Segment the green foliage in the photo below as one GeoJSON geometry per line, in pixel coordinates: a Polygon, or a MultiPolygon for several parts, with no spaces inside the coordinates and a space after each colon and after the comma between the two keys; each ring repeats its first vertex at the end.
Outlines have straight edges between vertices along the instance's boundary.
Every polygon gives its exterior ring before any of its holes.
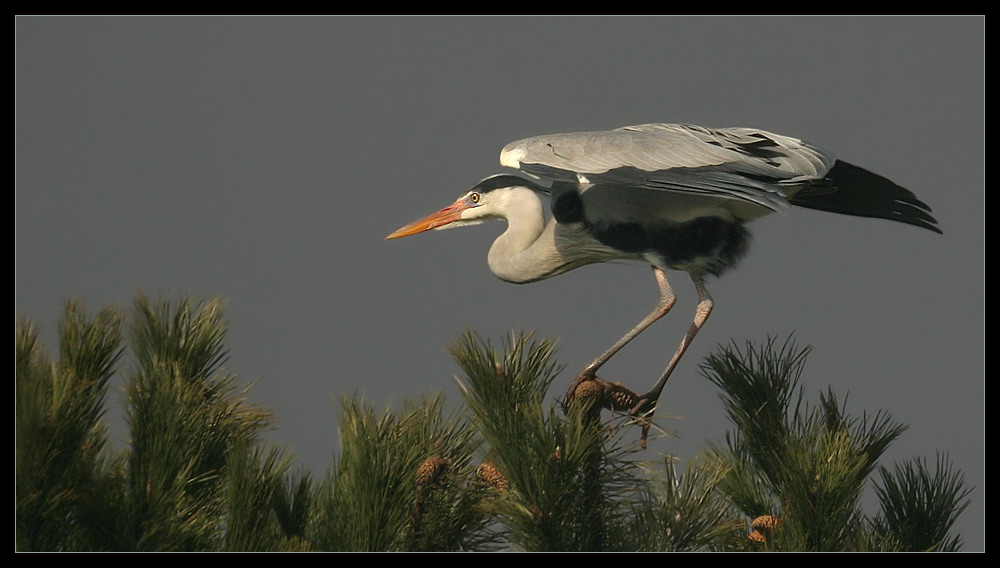
{"type": "Polygon", "coordinates": [[[961,546],[961,537],[947,533],[957,518],[970,502],[966,499],[972,490],[965,487],[963,475],[952,471],[951,465],[945,456],[938,455],[935,472],[930,473],[924,460],[918,458],[895,466],[892,470],[880,468],[880,482],[876,482],[876,490],[883,512],[875,521],[875,533],[898,543],[898,549],[905,551],[938,551],[947,552],[958,551],[961,546]]]}
{"type": "Polygon", "coordinates": [[[490,461],[506,477],[507,487],[493,501],[493,512],[504,526],[513,547],[525,550],[542,551],[613,550],[622,542],[621,535],[627,531],[630,496],[635,491],[634,464],[624,459],[622,450],[609,435],[607,427],[592,419],[588,409],[577,406],[564,417],[554,403],[545,403],[546,392],[559,370],[551,358],[555,345],[550,341],[533,342],[530,334],[513,335],[505,342],[501,353],[471,334],[467,334],[451,348],[452,355],[465,373],[466,381],[460,383],[476,424],[490,448],[490,461]]]}
{"type": "Polygon", "coordinates": [[[249,451],[259,432],[270,423],[270,411],[246,402],[247,388],[236,386],[237,376],[221,373],[226,330],[221,301],[198,302],[183,298],[175,307],[165,300],[154,306],[142,294],[136,298],[129,334],[137,367],[125,377],[130,439],[128,449],[117,454],[109,450],[102,418],[107,385],[121,356],[124,319],[117,309],[106,308],[89,320],[79,302],[69,302],[60,330],[60,360],[48,362],[33,324],[19,323],[16,335],[16,441],[17,549],[22,550],[210,550],[221,548],[226,524],[220,521],[226,502],[223,498],[226,462],[235,460],[235,451],[249,451]]]}
{"type": "Polygon", "coordinates": [[[635,517],[630,550],[683,552],[733,550],[746,536],[743,517],[719,494],[718,487],[728,473],[727,465],[717,460],[692,459],[686,466],[683,476],[678,473],[672,460],[667,458],[661,471],[652,471],[647,487],[633,507],[635,517]]]}
{"type": "Polygon", "coordinates": [[[49,361],[39,341],[37,329],[28,322],[21,322],[16,331],[15,357],[16,401],[15,473],[16,515],[16,547],[21,550],[74,550],[84,546],[81,526],[64,521],[80,514],[96,499],[100,481],[94,478],[100,467],[107,434],[100,422],[108,381],[121,354],[121,336],[122,318],[118,312],[110,308],[103,309],[92,319],[88,319],[81,303],[69,302],[60,326],[60,361],[49,361]]]}
{"type": "Polygon", "coordinates": [[[281,550],[306,550],[310,548],[306,539],[307,528],[315,497],[311,476],[307,471],[301,469],[293,473],[284,476],[283,480],[274,487],[271,494],[271,505],[274,515],[283,535],[281,550]]]}
{"type": "Polygon", "coordinates": [[[235,551],[269,551],[292,550],[301,545],[301,538],[305,520],[302,510],[309,500],[303,501],[303,493],[309,494],[309,478],[306,474],[298,478],[290,488],[293,479],[287,474],[292,462],[291,455],[281,449],[270,447],[244,445],[232,449],[228,454],[222,490],[226,524],[223,549],[235,551]]]}
{"type": "Polygon", "coordinates": [[[271,421],[270,411],[246,402],[247,387],[236,386],[237,376],[221,372],[219,366],[225,360],[224,340],[228,325],[222,317],[222,301],[194,302],[183,298],[175,308],[166,300],[153,305],[140,294],[135,303],[136,318],[132,328],[132,344],[139,369],[127,379],[126,388],[131,447],[126,460],[126,480],[130,506],[126,512],[131,533],[124,546],[136,550],[205,550],[217,546],[220,530],[218,519],[222,509],[219,487],[229,451],[234,447],[246,448],[271,421]]]}
{"type": "Polygon", "coordinates": [[[483,533],[490,520],[479,507],[481,493],[471,490],[472,469],[471,462],[478,440],[468,423],[455,414],[446,414],[441,397],[427,398],[418,405],[407,402],[399,413],[388,410],[378,414],[373,406],[355,397],[343,397],[340,424],[341,453],[319,493],[315,514],[310,530],[311,539],[317,549],[354,551],[445,550],[477,549],[489,545],[491,538],[483,533]]]}
{"type": "Polygon", "coordinates": [[[547,393],[561,369],[554,361],[554,342],[514,333],[498,347],[467,333],[450,350],[463,373],[459,381],[466,405],[450,409],[439,395],[380,411],[356,395],[341,398],[339,430],[341,447],[326,477],[318,482],[294,466],[291,452],[261,442],[261,434],[273,422],[270,410],[249,401],[249,388],[225,368],[227,324],[221,300],[151,301],[139,293],[130,312],[106,307],[90,318],[78,302],[69,302],[59,328],[59,360],[49,360],[31,322],[17,322],[15,349],[16,393],[16,549],[26,551],[440,551],[512,549],[538,551],[898,550],[958,550],[962,541],[948,531],[968,503],[969,489],[943,456],[932,473],[921,459],[886,468],[877,463],[887,448],[905,429],[884,412],[853,418],[832,392],[822,393],[817,404],[807,404],[800,383],[807,351],[790,343],[724,348],[707,359],[702,370],[718,387],[735,430],[679,473],[671,457],[654,464],[642,463],[638,446],[623,444],[616,429],[583,401],[563,413],[547,393]],[[129,437],[126,449],[110,449],[102,420],[108,383],[120,371],[124,378],[129,437]],[[874,489],[882,510],[870,520],[859,505],[867,481],[878,471],[874,489]],[[133,364],[119,370],[126,330],[133,364]],[[746,522],[756,518],[750,540],[746,522]]]}
{"type": "Polygon", "coordinates": [[[166,298],[154,303],[139,292],[134,303],[134,324],[131,331],[133,353],[140,369],[148,373],[166,363],[176,368],[176,375],[194,380],[212,376],[226,360],[225,337],[228,330],[227,323],[223,318],[225,303],[221,298],[200,302],[187,297],[180,298],[175,308],[166,298]]]}
{"type": "MultiPolygon", "coordinates": [[[[928,535],[947,530],[963,506],[959,502],[965,495],[954,478],[932,480],[909,469],[893,477],[883,472],[883,489],[879,495],[897,495],[896,499],[883,499],[883,507],[892,502],[897,509],[888,508],[875,532],[859,506],[867,481],[887,447],[906,429],[884,412],[853,418],[845,414],[844,405],[831,391],[821,395],[818,406],[806,404],[799,383],[808,349],[799,349],[789,340],[778,349],[772,339],[763,346],[727,347],[709,357],[702,367],[704,374],[720,388],[727,413],[736,430],[727,435],[725,447],[712,447],[711,454],[731,470],[719,486],[733,504],[751,519],[765,515],[780,521],[759,547],[767,550],[829,551],[897,548],[888,537],[895,536],[902,522],[893,519],[911,514],[924,506],[903,503],[926,490],[928,482],[941,491],[931,513],[924,515],[938,521],[935,531],[924,525],[919,530],[928,535]]],[[[945,541],[943,533],[932,544],[945,541]]]]}

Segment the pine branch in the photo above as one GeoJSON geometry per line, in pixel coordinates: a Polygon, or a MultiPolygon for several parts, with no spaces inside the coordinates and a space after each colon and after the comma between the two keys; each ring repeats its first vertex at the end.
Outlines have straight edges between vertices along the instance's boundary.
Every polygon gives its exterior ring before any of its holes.
{"type": "Polygon", "coordinates": [[[730,465],[731,473],[720,484],[732,502],[751,518],[767,516],[778,520],[763,546],[771,550],[850,550],[862,546],[875,546],[868,537],[866,522],[860,508],[860,499],[868,478],[886,449],[905,429],[884,412],[853,418],[847,415],[842,404],[831,391],[821,395],[819,405],[812,406],[805,402],[800,383],[808,348],[798,349],[789,339],[779,349],[774,339],[759,348],[749,343],[745,349],[728,347],[709,357],[702,367],[702,372],[720,388],[727,413],[737,430],[727,435],[725,448],[714,447],[712,453],[716,458],[730,465]]]}
{"type": "Polygon", "coordinates": [[[462,550],[488,547],[494,538],[485,533],[489,520],[479,505],[482,495],[472,488],[472,456],[479,444],[474,432],[458,414],[445,412],[442,397],[425,398],[419,405],[405,403],[402,411],[377,413],[373,406],[356,397],[343,397],[340,421],[341,453],[320,490],[314,519],[310,524],[310,537],[317,549],[355,551],[462,550]]]}
{"type": "Polygon", "coordinates": [[[167,298],[152,303],[141,291],[136,297],[133,308],[134,323],[131,329],[131,345],[140,369],[149,372],[165,361],[177,366],[177,373],[179,377],[201,378],[213,376],[227,360],[228,354],[224,344],[229,325],[223,318],[225,303],[222,299],[213,299],[206,301],[196,301],[186,297],[179,298],[175,307],[167,298]]]}
{"type": "Polygon", "coordinates": [[[224,491],[226,524],[224,549],[231,551],[270,551],[287,550],[292,548],[285,543],[285,535],[274,506],[284,488],[285,479],[291,463],[291,455],[277,448],[267,448],[242,444],[230,449],[227,456],[224,491]]]}
{"type": "Polygon", "coordinates": [[[315,501],[315,493],[311,477],[308,471],[300,470],[292,474],[287,474],[282,482],[276,487],[272,497],[271,505],[277,522],[287,543],[287,549],[305,550],[309,548],[306,541],[308,521],[315,501]]]}
{"type": "Polygon", "coordinates": [[[683,476],[679,475],[672,460],[667,458],[662,470],[651,472],[647,490],[633,508],[635,518],[634,529],[629,536],[635,550],[650,551],[730,551],[740,540],[744,522],[736,510],[730,507],[718,490],[718,485],[729,473],[727,464],[717,460],[693,459],[688,463],[683,476]]]}
{"type": "Polygon", "coordinates": [[[39,341],[36,328],[28,322],[20,324],[16,333],[15,355],[16,383],[16,448],[15,452],[17,517],[16,547],[20,550],[71,550],[83,547],[82,527],[76,521],[83,513],[82,509],[94,499],[94,492],[100,483],[102,454],[108,437],[101,420],[108,381],[121,354],[121,317],[114,309],[106,308],[89,320],[81,303],[70,301],[59,329],[61,359],[57,362],[49,362],[39,341]]]}
{"type": "Polygon", "coordinates": [[[261,431],[270,425],[272,417],[270,410],[246,402],[249,388],[237,386],[238,376],[221,373],[218,366],[225,358],[224,339],[227,325],[222,316],[220,300],[196,303],[183,298],[174,306],[164,299],[154,307],[140,294],[135,303],[135,316],[131,336],[139,367],[137,374],[130,376],[126,387],[131,444],[126,465],[129,507],[127,511],[129,534],[123,537],[126,548],[134,550],[209,550],[219,546],[223,501],[218,487],[231,448],[254,442],[261,431]]]}
{"type": "Polygon", "coordinates": [[[502,476],[504,490],[497,493],[493,511],[508,529],[513,547],[536,551],[611,550],[623,541],[611,535],[621,534],[626,520],[629,499],[635,489],[634,466],[625,460],[620,446],[610,442],[610,432],[582,405],[575,405],[565,417],[552,403],[544,403],[548,388],[560,369],[551,361],[555,343],[546,340],[535,342],[530,334],[513,334],[505,341],[501,353],[470,333],[461,338],[452,348],[451,353],[464,372],[465,378],[460,382],[477,426],[490,447],[489,467],[502,476]]]}
{"type": "Polygon", "coordinates": [[[952,466],[946,455],[938,455],[935,472],[930,472],[924,459],[915,459],[895,466],[893,470],[880,468],[881,481],[874,486],[883,510],[874,523],[876,533],[893,538],[902,551],[933,551],[950,552],[959,550],[962,543],[960,536],[948,534],[958,516],[968,507],[971,489],[965,486],[963,474],[952,470],[952,466]]]}

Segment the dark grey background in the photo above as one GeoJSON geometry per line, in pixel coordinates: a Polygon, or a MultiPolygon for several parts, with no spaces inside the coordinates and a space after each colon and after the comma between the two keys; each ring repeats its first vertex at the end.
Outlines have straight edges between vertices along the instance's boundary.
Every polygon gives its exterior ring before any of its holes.
{"type": "MultiPolygon", "coordinates": [[[[696,372],[699,361],[719,343],[788,335],[814,347],[804,381],[811,398],[831,384],[857,414],[885,409],[912,428],[891,448],[887,461],[947,452],[977,491],[958,527],[970,550],[984,550],[984,158],[985,18],[556,18],[15,18],[15,312],[42,322],[49,345],[65,298],[81,296],[92,310],[107,302],[129,304],[136,288],[153,295],[190,293],[229,298],[231,368],[257,384],[253,394],[278,409],[278,429],[269,437],[294,447],[301,462],[320,474],[329,463],[337,445],[335,399],[340,393],[358,391],[380,406],[441,389],[458,401],[447,346],[467,327],[494,339],[515,328],[560,338],[559,359],[570,367],[555,385],[560,395],[574,373],[637,322],[656,302],[656,288],[648,267],[620,264],[592,266],[528,287],[505,284],[491,275],[484,259],[490,243],[504,228],[501,223],[384,242],[391,230],[445,205],[482,177],[499,171],[498,152],[509,141],[534,135],[656,122],[686,122],[710,126],[751,126],[807,140],[908,187],[934,208],[945,236],[899,224],[800,210],[754,222],[754,248],[737,270],[709,284],[717,309],[668,386],[659,409],[677,437],[652,446],[686,459],[707,439],[719,439],[727,426],[715,389],[696,372]]],[[[689,324],[697,296],[685,274],[674,275],[678,306],[607,365],[601,374],[642,390],[653,382],[689,324]]]]}

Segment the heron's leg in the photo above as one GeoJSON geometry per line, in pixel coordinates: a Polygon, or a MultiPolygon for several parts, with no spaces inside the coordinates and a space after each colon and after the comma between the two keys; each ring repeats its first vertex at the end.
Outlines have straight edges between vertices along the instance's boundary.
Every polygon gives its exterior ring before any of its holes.
{"type": "Polygon", "coordinates": [[[640,398],[638,402],[631,410],[631,414],[635,416],[647,415],[653,411],[664,387],[671,374],[688,347],[709,316],[715,303],[705,288],[704,280],[698,275],[692,274],[692,279],[700,296],[693,323],[678,348],[663,374],[651,390],[640,398]]]}
{"type": "Polygon", "coordinates": [[[667,279],[666,271],[654,265],[653,270],[660,292],[660,299],[655,309],[623,337],[595,360],[584,368],[571,386],[566,399],[567,403],[572,402],[577,386],[582,382],[592,380],[596,377],[597,370],[634,338],[653,323],[670,311],[676,301],[676,296],[667,279]]]}
{"type": "Polygon", "coordinates": [[[581,376],[593,377],[599,368],[604,365],[607,361],[633,339],[653,323],[668,313],[676,301],[676,296],[667,279],[666,271],[654,265],[653,270],[661,296],[656,308],[637,325],[604,353],[591,363],[581,372],[581,376]]]}

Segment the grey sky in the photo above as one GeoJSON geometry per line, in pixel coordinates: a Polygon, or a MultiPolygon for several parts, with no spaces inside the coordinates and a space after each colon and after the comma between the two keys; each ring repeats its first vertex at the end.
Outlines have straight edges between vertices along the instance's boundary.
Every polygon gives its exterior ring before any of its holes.
{"type": "MultiPolygon", "coordinates": [[[[231,369],[258,384],[253,393],[275,407],[280,419],[273,440],[294,447],[301,462],[320,473],[336,449],[336,396],[357,390],[379,405],[442,389],[457,403],[447,346],[467,327],[494,339],[514,328],[560,338],[559,360],[569,366],[554,390],[560,395],[576,371],[633,326],[656,303],[657,290],[648,266],[620,264],[587,267],[545,282],[516,287],[497,280],[485,265],[488,246],[504,227],[499,223],[384,242],[389,231],[452,202],[466,187],[499,170],[498,153],[505,143],[528,136],[657,122],[756,127],[806,140],[909,188],[933,208],[944,236],[905,225],[799,209],[754,222],[752,251],[736,270],[708,283],[717,308],[668,385],[659,408],[679,437],[653,446],[686,459],[706,439],[719,439],[727,426],[715,389],[696,372],[699,361],[719,343],[794,334],[799,343],[814,345],[804,380],[810,397],[831,385],[857,414],[885,409],[911,427],[887,455],[888,462],[947,451],[977,491],[958,528],[969,550],[984,550],[984,298],[985,18],[26,18],[15,19],[15,311],[40,321],[53,348],[55,321],[67,297],[81,296],[92,310],[108,301],[129,305],[135,290],[229,298],[231,369]]],[[[674,273],[678,306],[602,369],[602,375],[642,391],[655,380],[690,322],[697,296],[685,274],[674,273]]]]}

